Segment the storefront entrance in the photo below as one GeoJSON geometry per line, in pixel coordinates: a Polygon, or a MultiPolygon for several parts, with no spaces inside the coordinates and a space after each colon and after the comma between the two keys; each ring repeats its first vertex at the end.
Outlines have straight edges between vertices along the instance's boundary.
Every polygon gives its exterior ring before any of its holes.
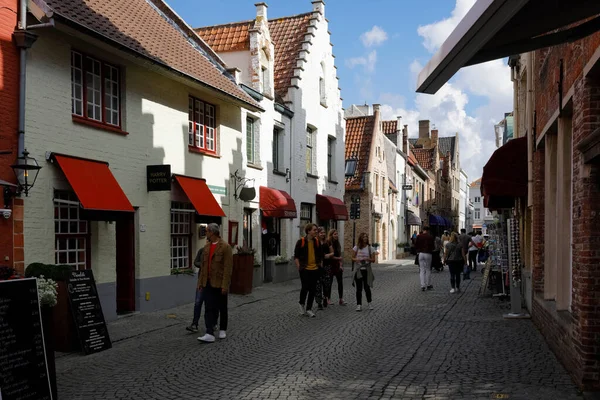
{"type": "Polygon", "coordinates": [[[133,214],[132,216],[116,221],[116,287],[117,299],[116,303],[117,309],[117,313],[121,314],[135,311],[135,243],[134,239],[135,235],[133,214]]]}

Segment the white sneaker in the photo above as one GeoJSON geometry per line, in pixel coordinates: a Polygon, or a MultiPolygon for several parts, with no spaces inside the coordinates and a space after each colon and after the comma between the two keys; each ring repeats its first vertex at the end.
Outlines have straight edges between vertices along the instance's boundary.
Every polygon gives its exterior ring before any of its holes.
{"type": "Polygon", "coordinates": [[[304,315],[306,314],[306,310],[305,305],[299,304],[298,303],[299,309],[299,313],[300,315],[304,315]]]}
{"type": "Polygon", "coordinates": [[[312,310],[308,310],[307,312],[306,310],[306,314],[309,318],[313,318],[317,316],[313,313],[313,311],[312,310]]]}
{"type": "Polygon", "coordinates": [[[371,303],[368,303],[368,310],[374,310],[374,308],[371,303]]]}
{"type": "Polygon", "coordinates": [[[227,331],[221,330],[219,332],[219,339],[225,339],[227,337],[226,332],[227,331]]]}
{"type": "Polygon", "coordinates": [[[204,336],[196,338],[200,341],[206,343],[211,343],[215,342],[215,338],[214,336],[207,333],[204,336]]]}
{"type": "Polygon", "coordinates": [[[362,306],[361,305],[357,305],[356,310],[357,311],[362,311],[362,306]]]}
{"type": "Polygon", "coordinates": [[[455,293],[456,291],[453,287],[450,291],[451,294],[455,293]]]}

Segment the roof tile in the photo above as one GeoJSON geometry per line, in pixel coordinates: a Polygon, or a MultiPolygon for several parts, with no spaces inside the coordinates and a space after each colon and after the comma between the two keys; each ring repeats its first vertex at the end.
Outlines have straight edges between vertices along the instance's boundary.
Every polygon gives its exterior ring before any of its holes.
{"type": "Polygon", "coordinates": [[[260,109],[259,105],[226,75],[224,64],[215,54],[162,0],[45,0],[46,4],[53,10],[56,15],[99,34],[110,40],[158,63],[182,73],[228,95],[260,109]]]}
{"type": "Polygon", "coordinates": [[[433,169],[434,151],[436,150],[433,148],[431,149],[415,148],[411,150],[418,162],[424,169],[429,170],[433,169]]]}
{"type": "Polygon", "coordinates": [[[355,156],[358,160],[356,172],[354,176],[345,178],[345,186],[346,190],[356,190],[361,188],[363,176],[368,167],[371,144],[374,132],[374,124],[375,120],[374,116],[348,118],[346,121],[345,158],[348,159],[355,156]]]}
{"type": "Polygon", "coordinates": [[[388,121],[382,121],[382,129],[384,134],[386,135],[395,134],[397,131],[397,120],[392,120],[388,121]]]}

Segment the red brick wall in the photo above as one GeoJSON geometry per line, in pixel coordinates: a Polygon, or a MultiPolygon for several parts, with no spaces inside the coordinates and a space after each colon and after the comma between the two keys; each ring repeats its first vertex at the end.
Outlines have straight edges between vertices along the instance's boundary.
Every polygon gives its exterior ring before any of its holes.
{"type": "MultiPolygon", "coordinates": [[[[574,167],[573,178],[573,235],[574,239],[573,254],[573,283],[572,312],[576,323],[573,332],[573,341],[576,346],[584,366],[581,378],[582,386],[600,391],[600,361],[598,357],[600,353],[600,173],[598,165],[587,166],[582,163],[582,153],[575,149],[573,163],[574,167]]],[[[578,144],[600,126],[600,80],[582,77],[577,81],[573,102],[573,147],[577,149],[578,144]]]]}
{"type": "Polygon", "coordinates": [[[558,94],[558,88],[560,65],[560,60],[563,59],[564,72],[563,83],[563,97],[581,75],[585,66],[600,45],[600,32],[595,34],[576,42],[553,47],[549,49],[543,49],[535,52],[537,75],[535,75],[535,100],[537,116],[537,134],[539,135],[559,107],[558,94]]]}
{"type": "MultiPolygon", "coordinates": [[[[13,150],[13,154],[7,155],[0,155],[0,179],[15,183],[15,178],[10,166],[14,162],[16,157],[18,120],[18,88],[19,60],[18,51],[12,41],[12,34],[17,22],[17,0],[0,0],[0,6],[5,7],[0,9],[0,133],[0,151],[7,150],[13,150]]],[[[0,264],[12,266],[14,261],[13,246],[13,217],[7,220],[0,216],[0,264]]],[[[0,208],[4,208],[4,199],[0,191],[0,208]]]]}

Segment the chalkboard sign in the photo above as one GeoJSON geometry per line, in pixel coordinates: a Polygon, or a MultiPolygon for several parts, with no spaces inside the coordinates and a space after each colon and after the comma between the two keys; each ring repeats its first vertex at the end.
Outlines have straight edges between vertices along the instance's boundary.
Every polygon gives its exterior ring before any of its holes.
{"type": "Polygon", "coordinates": [[[46,362],[46,353],[42,327],[40,308],[38,300],[37,285],[35,278],[4,281],[0,281],[0,400],[30,399],[43,400],[52,400],[49,375],[46,362]]]}
{"type": "Polygon", "coordinates": [[[98,295],[92,271],[90,270],[82,270],[80,271],[72,271],[68,284],[69,300],[82,351],[87,355],[105,350],[112,347],[98,295]]]}

